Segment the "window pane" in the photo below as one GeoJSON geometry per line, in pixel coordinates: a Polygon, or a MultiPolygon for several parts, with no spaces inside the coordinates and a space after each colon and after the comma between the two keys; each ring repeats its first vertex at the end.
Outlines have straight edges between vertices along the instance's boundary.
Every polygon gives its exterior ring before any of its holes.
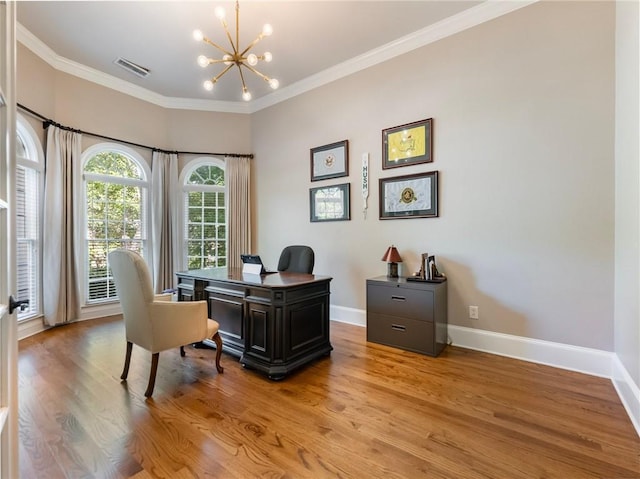
{"type": "Polygon", "coordinates": [[[212,165],[201,165],[192,172],[187,181],[187,184],[193,184],[217,186],[224,186],[224,170],[218,166],[212,165]]]}
{"type": "Polygon", "coordinates": [[[117,295],[107,259],[110,251],[119,248],[125,248],[143,254],[146,237],[146,222],[143,205],[145,191],[142,187],[125,185],[120,182],[120,178],[131,178],[142,179],[142,171],[133,159],[114,152],[101,152],[87,161],[85,171],[113,176],[113,180],[99,181],[88,181],[84,184],[87,203],[86,259],[87,263],[87,282],[86,287],[88,303],[116,299],[117,295]]]}
{"type": "Polygon", "coordinates": [[[186,215],[185,228],[186,258],[189,270],[210,267],[227,266],[226,249],[226,223],[225,192],[220,190],[224,185],[224,169],[212,164],[204,164],[197,167],[187,177],[185,184],[196,184],[201,186],[202,191],[184,193],[184,211],[186,215]]]}
{"type": "Polygon", "coordinates": [[[86,164],[84,171],[87,172],[103,174],[135,179],[143,179],[140,169],[136,163],[131,159],[123,155],[116,152],[102,152],[91,158],[86,164]]]}
{"type": "MultiPolygon", "coordinates": [[[[19,320],[34,316],[40,312],[40,270],[38,256],[40,243],[39,180],[39,172],[31,167],[16,166],[16,200],[15,204],[16,226],[16,273],[17,289],[16,296],[18,300],[28,300],[28,306],[23,310],[18,310],[17,315],[19,320]]],[[[18,135],[19,144],[24,145],[18,135]]]]}

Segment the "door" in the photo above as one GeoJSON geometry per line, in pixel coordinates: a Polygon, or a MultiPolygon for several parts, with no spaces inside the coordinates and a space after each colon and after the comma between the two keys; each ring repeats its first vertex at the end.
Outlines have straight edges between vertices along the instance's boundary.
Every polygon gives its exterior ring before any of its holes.
{"type": "Polygon", "coordinates": [[[18,478],[18,465],[17,374],[17,315],[12,309],[10,297],[16,284],[14,262],[16,248],[15,221],[13,205],[15,194],[14,185],[15,167],[16,119],[15,81],[15,67],[16,51],[15,2],[0,1],[0,479],[18,478]]]}

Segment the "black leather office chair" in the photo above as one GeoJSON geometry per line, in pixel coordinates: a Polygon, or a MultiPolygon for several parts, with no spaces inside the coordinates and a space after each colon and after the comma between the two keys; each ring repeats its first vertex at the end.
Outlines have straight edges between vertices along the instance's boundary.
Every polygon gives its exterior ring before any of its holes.
{"type": "Polygon", "coordinates": [[[313,249],[311,247],[302,245],[292,245],[284,248],[279,259],[277,270],[280,271],[303,273],[311,274],[313,272],[315,257],[313,249]]]}

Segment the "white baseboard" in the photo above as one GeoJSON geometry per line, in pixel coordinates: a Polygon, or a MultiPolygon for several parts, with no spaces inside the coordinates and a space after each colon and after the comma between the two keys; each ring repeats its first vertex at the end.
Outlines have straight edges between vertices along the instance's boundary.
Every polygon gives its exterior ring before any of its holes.
{"type": "Polygon", "coordinates": [[[43,331],[48,328],[44,325],[44,320],[42,316],[38,316],[40,317],[33,318],[18,322],[18,332],[17,330],[18,337],[18,341],[34,335],[43,331]]]}
{"type": "MultiPolygon", "coordinates": [[[[452,325],[448,325],[449,340],[452,345],[499,355],[610,379],[616,390],[638,435],[640,436],[640,391],[615,353],[594,349],[476,329],[452,325]]],[[[366,327],[366,311],[338,306],[330,306],[330,320],[366,327]]]]}
{"type": "Polygon", "coordinates": [[[596,376],[611,378],[614,353],[600,350],[535,339],[452,325],[448,325],[448,330],[451,341],[453,345],[513,358],[579,372],[596,376]]]}
{"type": "Polygon", "coordinates": [[[366,311],[357,309],[331,305],[330,308],[330,316],[331,320],[339,322],[351,324],[359,326],[366,327],[366,311]]]}
{"type": "Polygon", "coordinates": [[[612,376],[611,380],[620,398],[622,403],[625,408],[638,435],[640,436],[640,388],[634,382],[617,355],[616,354],[613,360],[612,376]]]}

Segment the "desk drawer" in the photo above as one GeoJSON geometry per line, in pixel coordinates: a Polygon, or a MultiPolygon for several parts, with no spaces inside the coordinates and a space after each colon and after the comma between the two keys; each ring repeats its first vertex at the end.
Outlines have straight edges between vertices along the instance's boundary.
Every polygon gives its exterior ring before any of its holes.
{"type": "Polygon", "coordinates": [[[405,318],[369,313],[367,316],[367,341],[383,344],[429,355],[434,355],[434,334],[433,323],[405,318]]]}
{"type": "Polygon", "coordinates": [[[429,291],[374,284],[370,283],[367,287],[367,310],[373,313],[398,317],[411,318],[424,321],[433,321],[433,311],[434,299],[433,292],[429,291]]]}

